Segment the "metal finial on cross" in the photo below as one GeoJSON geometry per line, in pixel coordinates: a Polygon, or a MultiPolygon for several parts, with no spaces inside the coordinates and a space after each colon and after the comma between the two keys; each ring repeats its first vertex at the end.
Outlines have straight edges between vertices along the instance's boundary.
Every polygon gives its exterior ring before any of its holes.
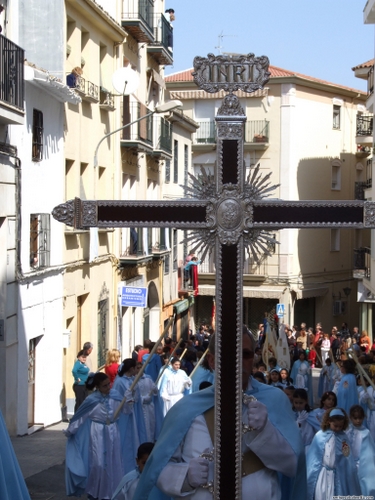
{"type": "Polygon", "coordinates": [[[215,385],[215,499],[241,499],[241,492],[242,337],[243,317],[242,303],[243,289],[243,264],[245,247],[254,258],[266,251],[269,238],[266,231],[288,228],[354,228],[375,227],[375,203],[359,201],[285,201],[265,198],[277,187],[268,183],[269,175],[262,178],[258,167],[252,170],[246,180],[243,156],[244,125],[246,117],[237,97],[233,92],[239,90],[253,92],[263,87],[269,79],[268,58],[264,56],[258,58],[251,54],[233,57],[209,54],[207,58],[195,57],[193,77],[197,85],[208,92],[216,92],[223,90],[229,93],[224,99],[216,117],[217,127],[217,168],[214,179],[203,169],[201,179],[192,178],[192,184],[187,190],[195,198],[172,201],[83,201],[77,198],[56,207],[52,215],[59,221],[77,228],[102,227],[154,227],[184,229],[190,230],[189,241],[202,250],[202,257],[214,248],[216,263],[216,328],[215,385]],[[221,465],[225,456],[225,468],[221,465]]]}

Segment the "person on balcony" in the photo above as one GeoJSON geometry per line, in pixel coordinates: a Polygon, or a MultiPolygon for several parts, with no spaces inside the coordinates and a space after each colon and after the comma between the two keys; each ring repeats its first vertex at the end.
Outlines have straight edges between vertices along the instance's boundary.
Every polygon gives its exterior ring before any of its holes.
{"type": "Polygon", "coordinates": [[[82,68],[77,66],[78,67],[73,68],[71,73],[68,75],[67,76],[66,81],[67,85],[71,88],[75,88],[77,87],[77,83],[83,73],[83,72],[82,68]]]}
{"type": "Polygon", "coordinates": [[[168,33],[168,50],[173,53],[173,28],[172,21],[174,21],[175,20],[174,9],[170,8],[165,11],[164,16],[167,20],[170,26],[170,29],[168,33]]]}

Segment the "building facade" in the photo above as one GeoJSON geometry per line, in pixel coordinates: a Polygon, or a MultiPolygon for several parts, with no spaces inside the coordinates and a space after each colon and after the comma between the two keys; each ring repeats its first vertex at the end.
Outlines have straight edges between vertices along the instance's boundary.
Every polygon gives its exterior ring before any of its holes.
{"type": "MultiPolygon", "coordinates": [[[[280,184],[271,197],[286,200],[355,200],[355,185],[364,180],[367,159],[358,153],[356,138],[357,117],[365,113],[366,93],[271,66],[271,76],[266,89],[249,94],[237,92],[247,118],[244,142],[244,157],[247,175],[258,165],[263,176],[271,173],[270,184],[280,184]]],[[[343,321],[353,325],[358,322],[358,308],[353,277],[353,249],[365,245],[366,232],[338,229],[328,230],[305,230],[289,229],[270,234],[272,239],[269,245],[270,257],[263,255],[257,262],[251,254],[246,256],[244,270],[244,320],[255,331],[266,313],[276,313],[276,304],[283,303],[285,312],[283,321],[290,324],[299,324],[302,320],[312,327],[318,321],[323,323],[323,328],[330,329],[333,324],[340,328],[343,321]]],[[[215,170],[216,148],[215,116],[221,104],[223,94],[208,94],[196,88],[191,74],[193,69],[167,76],[167,86],[171,98],[183,100],[184,113],[201,125],[193,139],[193,167],[195,176],[199,176],[201,167],[212,174],[215,170]]],[[[199,296],[196,301],[196,320],[200,322],[211,320],[212,300],[215,295],[214,254],[199,266],[199,296]]]]}

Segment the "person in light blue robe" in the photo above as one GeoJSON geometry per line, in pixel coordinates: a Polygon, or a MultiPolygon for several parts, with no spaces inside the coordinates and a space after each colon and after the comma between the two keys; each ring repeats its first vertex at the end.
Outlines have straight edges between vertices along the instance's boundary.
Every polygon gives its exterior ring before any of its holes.
{"type": "Polygon", "coordinates": [[[349,414],[351,406],[360,404],[359,403],[356,378],[354,374],[356,365],[354,359],[350,359],[342,361],[341,371],[343,375],[339,384],[337,392],[337,403],[338,407],[342,408],[349,414]]]}
{"type": "Polygon", "coordinates": [[[131,397],[127,393],[127,401],[114,421],[114,416],[123,398],[115,389],[110,389],[110,379],[104,374],[99,372],[87,380],[87,389],[97,389],[86,398],[71,420],[68,427],[64,432],[67,437],[65,479],[67,496],[79,496],[85,493],[91,498],[110,499],[115,489],[125,472],[134,469],[136,453],[139,443],[134,441],[135,429],[133,425],[131,397]]]}
{"type": "Polygon", "coordinates": [[[311,370],[310,365],[307,360],[307,357],[305,351],[301,351],[299,355],[299,359],[294,362],[290,376],[293,382],[293,386],[297,389],[305,389],[308,394],[308,402],[310,407],[313,408],[313,391],[311,370]]]}
{"type": "Polygon", "coordinates": [[[318,393],[318,397],[321,398],[324,393],[328,392],[333,390],[334,380],[333,376],[335,371],[335,366],[332,365],[330,358],[327,358],[324,366],[322,367],[319,378],[318,393]]]}
{"type": "Polygon", "coordinates": [[[340,496],[345,497],[351,495],[360,495],[361,493],[354,457],[348,438],[344,431],[346,430],[349,424],[349,420],[347,415],[343,409],[339,408],[334,408],[325,414],[322,423],[322,429],[315,436],[311,444],[307,454],[307,479],[308,493],[305,500],[331,500],[335,496],[340,496]]]}
{"type": "MultiPolygon", "coordinates": [[[[267,498],[263,495],[270,493],[268,500],[273,500],[282,496],[283,500],[299,500],[306,497],[306,480],[305,457],[301,440],[288,398],[280,390],[258,382],[250,377],[252,372],[252,358],[243,359],[242,387],[246,386],[245,393],[254,396],[257,401],[243,405],[242,419],[248,419],[248,405],[255,405],[260,412],[265,412],[267,420],[266,426],[252,434],[242,439],[252,441],[253,450],[263,462],[264,468],[246,476],[242,480],[243,485],[242,500],[267,498]],[[277,446],[278,452],[274,452],[273,443],[277,446]],[[258,438],[259,447],[255,444],[258,438]],[[260,437],[264,430],[264,438],[260,437]],[[270,487],[272,482],[272,494],[270,487]]],[[[210,438],[208,427],[204,423],[203,414],[214,406],[215,401],[214,386],[193,393],[183,398],[174,405],[167,414],[158,440],[147,462],[138,484],[133,500],[150,500],[157,487],[172,497],[180,498],[181,494],[173,494],[165,490],[169,488],[178,489],[189,467],[190,462],[201,453],[200,449],[208,444],[211,450],[213,444],[210,438]],[[186,463],[187,455],[193,453],[193,457],[186,463]],[[180,455],[181,450],[184,455],[184,460],[180,455]]],[[[187,493],[189,500],[200,498],[212,498],[212,493],[199,487],[187,493]]],[[[243,338],[243,352],[250,350],[254,353],[255,343],[253,337],[244,333],[243,338]],[[249,346],[245,345],[245,339],[249,346]]],[[[210,355],[214,361],[214,338],[210,342],[210,355]]]]}
{"type": "Polygon", "coordinates": [[[17,459],[1,412],[0,410],[0,491],[0,496],[1,500],[30,500],[30,496],[17,459]]]}
{"type": "Polygon", "coordinates": [[[350,410],[350,427],[345,431],[348,437],[353,453],[354,458],[356,465],[362,495],[366,497],[371,497],[375,498],[375,444],[370,432],[363,424],[365,413],[363,409],[360,405],[353,405],[350,410]]]}
{"type": "MultiPolygon", "coordinates": [[[[119,392],[123,398],[125,394],[129,390],[134,380],[134,376],[136,372],[136,362],[131,358],[126,358],[121,364],[118,370],[118,374],[115,379],[113,386],[113,388],[119,392]]],[[[133,391],[133,399],[134,403],[133,414],[134,416],[138,439],[137,443],[141,443],[149,441],[147,433],[147,429],[145,421],[145,417],[143,411],[142,398],[140,392],[139,386],[136,386],[133,391]]]]}

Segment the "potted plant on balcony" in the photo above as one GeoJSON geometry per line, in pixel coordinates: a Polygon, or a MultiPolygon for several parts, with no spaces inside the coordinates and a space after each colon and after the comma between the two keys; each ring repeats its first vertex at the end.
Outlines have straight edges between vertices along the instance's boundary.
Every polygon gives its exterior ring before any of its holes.
{"type": "Polygon", "coordinates": [[[267,142],[267,137],[265,135],[259,134],[255,134],[254,137],[254,142],[258,143],[262,143],[267,142]]]}

